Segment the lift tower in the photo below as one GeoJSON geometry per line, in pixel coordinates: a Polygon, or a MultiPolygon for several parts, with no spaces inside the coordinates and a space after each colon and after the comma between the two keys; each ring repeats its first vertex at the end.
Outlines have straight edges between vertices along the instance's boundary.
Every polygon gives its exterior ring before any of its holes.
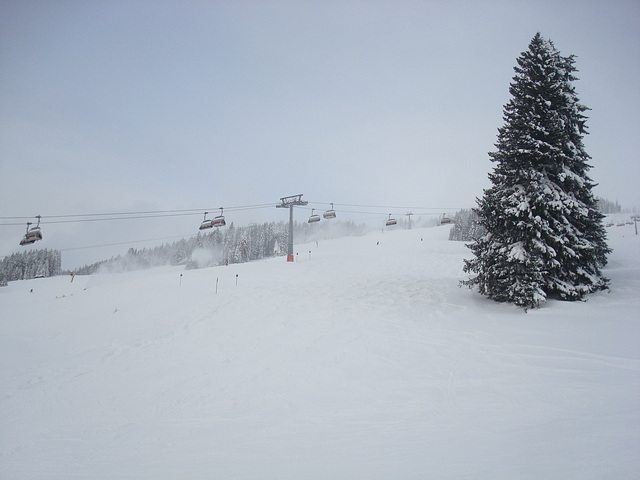
{"type": "Polygon", "coordinates": [[[411,216],[415,214],[412,213],[410,212],[406,214],[409,218],[408,229],[411,230],[411,216]]]}
{"type": "Polygon", "coordinates": [[[308,204],[308,202],[301,199],[303,194],[298,194],[300,195],[295,195],[281,198],[281,204],[276,205],[276,208],[289,208],[289,230],[288,235],[287,258],[288,262],[294,262],[293,249],[293,206],[304,206],[308,204]]]}

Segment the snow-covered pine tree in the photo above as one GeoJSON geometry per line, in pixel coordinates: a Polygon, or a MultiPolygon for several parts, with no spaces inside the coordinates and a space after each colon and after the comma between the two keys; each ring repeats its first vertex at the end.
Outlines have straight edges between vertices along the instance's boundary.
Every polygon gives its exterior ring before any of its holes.
{"type": "Polygon", "coordinates": [[[551,41],[544,39],[538,32],[517,60],[516,73],[510,86],[511,99],[504,107],[504,126],[498,129],[497,150],[488,154],[496,165],[489,177],[492,185],[478,201],[477,214],[487,233],[468,246],[476,257],[465,261],[464,270],[477,275],[462,283],[470,287],[477,286],[480,293],[498,301],[510,302],[526,308],[537,307],[549,297],[570,300],[582,299],[586,294],[607,288],[608,280],[600,274],[610,250],[606,243],[606,234],[592,189],[595,185],[587,175],[590,157],[585,151],[582,140],[584,134],[587,108],[580,104],[572,82],[577,80],[574,56],[562,57],[551,41]]]}

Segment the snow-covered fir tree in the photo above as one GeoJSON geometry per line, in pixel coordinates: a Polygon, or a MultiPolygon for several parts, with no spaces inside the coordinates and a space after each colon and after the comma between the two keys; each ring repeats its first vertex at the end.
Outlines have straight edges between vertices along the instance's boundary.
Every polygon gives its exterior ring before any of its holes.
{"type": "Polygon", "coordinates": [[[580,104],[573,85],[576,70],[574,56],[562,57],[551,41],[543,38],[538,32],[518,59],[510,89],[512,97],[504,108],[504,124],[498,131],[497,150],[488,154],[496,165],[489,177],[492,185],[478,201],[479,222],[488,232],[469,245],[475,257],[465,262],[464,270],[475,275],[463,283],[471,287],[477,286],[479,292],[497,301],[510,302],[526,308],[537,307],[549,297],[570,300],[582,299],[586,294],[607,288],[608,280],[600,273],[607,261],[608,248],[602,218],[592,191],[594,184],[587,174],[591,167],[582,140],[586,130],[586,107],[580,104]]]}

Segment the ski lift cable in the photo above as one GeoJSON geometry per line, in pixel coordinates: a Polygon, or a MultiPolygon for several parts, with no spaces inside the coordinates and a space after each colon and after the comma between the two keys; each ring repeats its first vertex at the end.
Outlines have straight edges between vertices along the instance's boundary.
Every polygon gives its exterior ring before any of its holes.
{"type": "MultiPolygon", "coordinates": [[[[195,213],[200,213],[204,210],[214,210],[220,207],[209,207],[207,208],[173,209],[174,210],[155,210],[145,211],[123,212],[99,213],[77,214],[53,215],[42,215],[43,218],[78,218],[87,217],[135,215],[171,214],[186,213],[184,214],[195,213]]],[[[258,208],[265,208],[272,207],[274,203],[266,203],[262,204],[257,204],[226,207],[224,209],[233,210],[248,210],[258,208]]],[[[0,220],[6,220],[27,219],[34,218],[31,216],[7,216],[5,217],[0,217],[0,220]]]]}
{"type": "MultiPolygon", "coordinates": [[[[163,210],[156,210],[129,212],[95,213],[83,214],[48,215],[41,216],[43,224],[75,223],[122,220],[138,220],[148,218],[154,218],[201,215],[203,211],[214,211],[221,207],[208,207],[210,208],[163,210]]],[[[420,212],[426,210],[439,212],[459,210],[463,207],[421,207],[355,204],[328,202],[308,202],[312,204],[326,207],[332,203],[334,207],[347,207],[385,209],[378,211],[343,210],[340,213],[366,215],[387,215],[389,211],[412,210],[420,212]]],[[[224,207],[227,212],[232,212],[272,208],[274,203],[265,203],[263,204],[255,204],[224,207]]],[[[31,219],[31,216],[3,216],[0,220],[20,220],[31,219]]],[[[14,222],[0,223],[0,227],[5,226],[23,226],[24,222],[14,222]]],[[[415,215],[431,215],[436,214],[424,212],[415,215]]]]}
{"type": "MultiPolygon", "coordinates": [[[[196,213],[184,214],[170,214],[148,215],[143,215],[120,217],[98,218],[90,218],[71,220],[65,220],[43,221],[40,223],[49,225],[50,224],[76,223],[95,222],[108,221],[121,220],[144,219],[153,218],[172,217],[190,215],[200,215],[201,211],[196,213]]],[[[5,224],[0,224],[0,226],[19,225],[22,224],[3,223],[5,224]]]]}
{"type": "MultiPolygon", "coordinates": [[[[181,212],[186,215],[190,214],[184,212],[200,213],[200,210],[194,209],[190,209],[186,210],[176,210],[154,211],[126,212],[104,213],[80,214],[54,215],[44,215],[41,217],[49,219],[70,218],[77,218],[73,221],[90,221],[90,218],[83,218],[86,217],[112,217],[121,216],[144,215],[156,215],[173,213],[177,215],[181,212]]],[[[29,217],[17,217],[0,217],[0,220],[7,220],[27,218],[29,217]]],[[[50,221],[46,223],[55,223],[50,221]]]]}
{"type": "MultiPolygon", "coordinates": [[[[338,213],[347,214],[369,215],[382,216],[387,216],[390,211],[395,213],[393,215],[403,215],[408,210],[413,211],[416,217],[427,216],[439,216],[442,211],[455,211],[463,209],[463,207],[423,207],[371,205],[357,204],[343,204],[332,202],[309,202],[309,205],[327,206],[330,203],[334,208],[339,207],[356,207],[376,209],[385,209],[383,210],[368,211],[339,209],[338,213]]],[[[308,210],[312,207],[302,207],[308,210]]]]}
{"type": "MultiPolygon", "coordinates": [[[[215,208],[172,210],[146,211],[134,212],[105,213],[101,213],[70,215],[60,215],[42,216],[43,220],[41,224],[76,223],[115,220],[122,220],[152,218],[201,215],[202,211],[215,210],[220,207],[215,208]],[[64,220],[47,220],[49,219],[66,219],[64,220]]],[[[262,208],[269,208],[273,207],[273,203],[266,204],[244,205],[239,206],[225,207],[226,210],[231,212],[238,211],[252,210],[262,208]]],[[[30,218],[32,217],[0,217],[0,220],[10,220],[30,218]]],[[[8,223],[0,223],[0,226],[12,226],[21,225],[25,222],[18,223],[10,222],[8,223]]]]}
{"type": "MultiPolygon", "coordinates": [[[[170,210],[157,210],[126,212],[94,213],[80,214],[48,215],[42,215],[42,219],[55,219],[74,218],[74,221],[88,221],[92,217],[99,217],[134,218],[141,218],[138,216],[161,216],[171,214],[176,216],[180,214],[189,215],[201,214],[204,210],[215,210],[220,207],[209,207],[205,208],[176,209],[170,210]]],[[[357,204],[353,204],[329,202],[307,202],[310,204],[325,206],[332,204],[341,207],[380,208],[387,210],[391,209],[396,210],[403,210],[407,209],[420,210],[453,211],[462,209],[465,207],[434,207],[412,206],[377,205],[357,204]]],[[[273,202],[269,203],[233,206],[223,207],[228,211],[239,211],[273,207],[273,202]]],[[[34,218],[31,216],[0,216],[0,220],[22,220],[34,218]]],[[[1,225],[18,225],[15,223],[6,223],[1,225]]],[[[46,223],[53,223],[51,220],[46,223]]]]}
{"type": "MultiPolygon", "coordinates": [[[[380,210],[376,211],[345,210],[341,209],[337,213],[344,214],[371,215],[374,216],[386,216],[389,214],[389,210],[384,211],[380,210]]],[[[417,213],[411,214],[417,217],[426,216],[439,216],[441,209],[436,212],[427,212],[417,213]]],[[[404,215],[404,211],[407,209],[401,210],[397,207],[390,210],[393,210],[395,215],[404,215]]],[[[303,207],[302,208],[307,210],[312,210],[311,208],[303,207]]]]}
{"type": "MultiPolygon", "coordinates": [[[[187,212],[197,212],[197,209],[185,209],[181,210],[170,210],[148,211],[123,212],[101,213],[76,214],[54,215],[47,215],[42,217],[49,218],[64,218],[87,217],[91,217],[125,215],[135,215],[158,214],[170,213],[187,212]]],[[[24,218],[26,217],[0,217],[0,219],[17,219],[24,218]]]]}
{"type": "Polygon", "coordinates": [[[64,251],[68,251],[77,250],[98,248],[114,246],[127,245],[135,243],[141,243],[153,241],[160,241],[173,240],[179,238],[189,238],[194,236],[190,233],[188,234],[169,237],[159,238],[140,240],[136,240],[106,244],[85,246],[75,247],[62,248],[57,250],[64,251]]]}
{"type": "Polygon", "coordinates": [[[392,209],[405,210],[407,209],[412,210],[422,210],[451,211],[460,210],[469,207],[441,207],[443,206],[437,207],[411,206],[383,205],[350,204],[345,204],[333,202],[315,202],[309,201],[309,204],[320,205],[328,205],[332,203],[334,206],[347,207],[374,208],[392,209]]]}

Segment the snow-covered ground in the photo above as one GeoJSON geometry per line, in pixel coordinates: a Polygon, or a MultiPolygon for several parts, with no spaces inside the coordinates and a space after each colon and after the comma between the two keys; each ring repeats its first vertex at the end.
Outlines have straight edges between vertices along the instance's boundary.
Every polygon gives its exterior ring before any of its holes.
{"type": "Polygon", "coordinates": [[[606,273],[612,280],[612,291],[594,294],[584,303],[551,302],[529,313],[508,305],[494,303],[459,285],[463,258],[471,253],[462,243],[448,241],[448,227],[386,232],[296,246],[297,263],[287,263],[283,257],[247,264],[188,271],[175,267],[132,273],[19,281],[0,289],[0,478],[7,479],[530,479],[617,479],[640,478],[640,241],[630,226],[608,228],[613,253],[606,273]]]}

